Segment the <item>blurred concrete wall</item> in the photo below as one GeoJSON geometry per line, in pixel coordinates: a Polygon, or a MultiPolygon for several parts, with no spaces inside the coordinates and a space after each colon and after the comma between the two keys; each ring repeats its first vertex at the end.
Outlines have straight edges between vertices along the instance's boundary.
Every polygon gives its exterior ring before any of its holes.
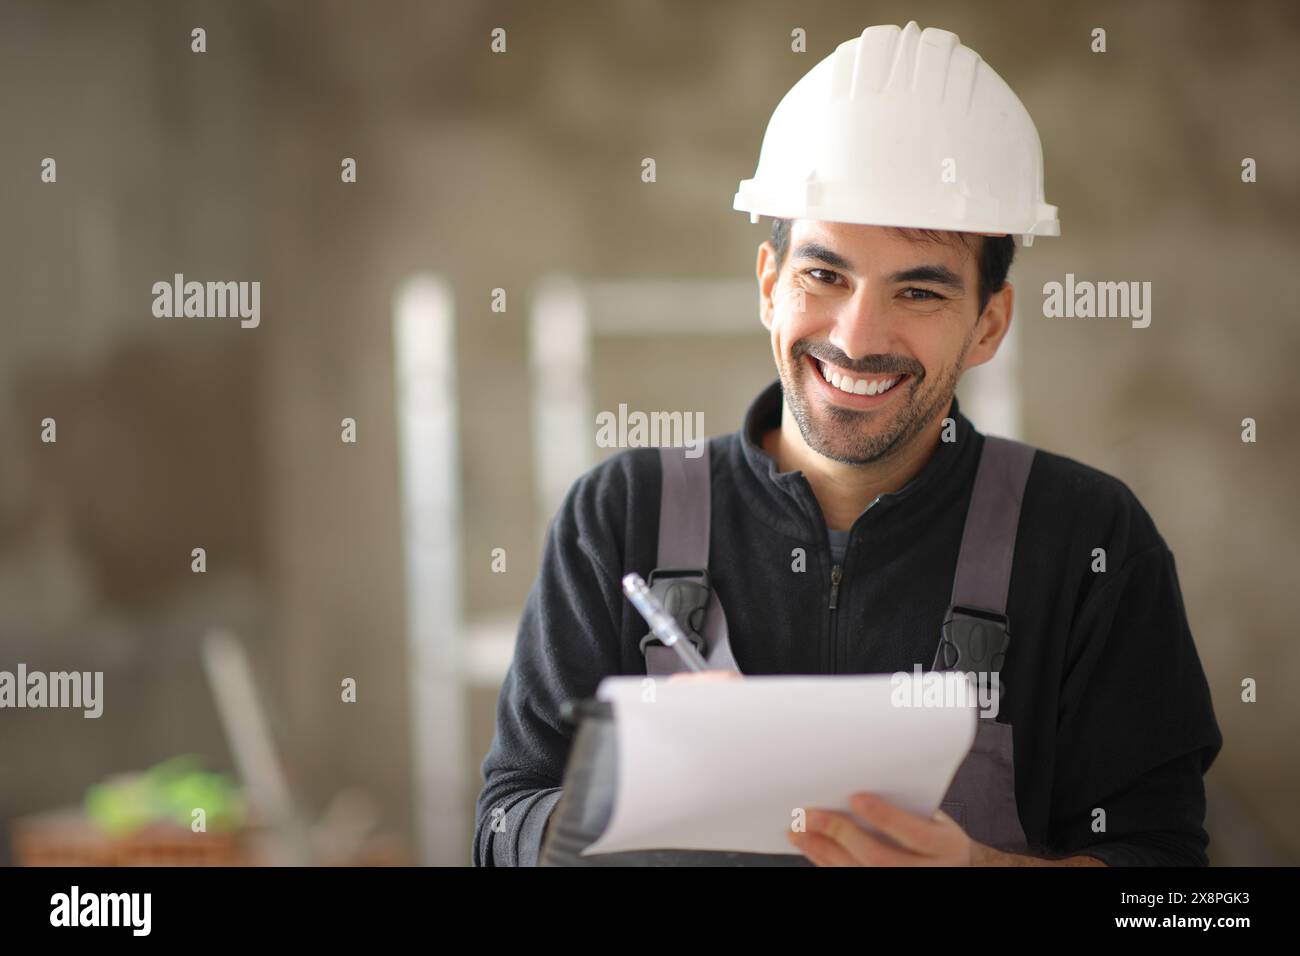
{"type": "MultiPolygon", "coordinates": [[[[229,762],[194,649],[213,620],[238,627],[251,646],[302,798],[316,810],[339,788],[362,784],[379,799],[389,827],[410,829],[411,772],[390,324],[396,283],[421,268],[447,274],[457,290],[467,606],[474,613],[519,606],[535,574],[526,313],[529,287],[551,270],[587,278],[748,277],[765,230],[729,208],[737,180],[751,174],[769,112],[786,89],[821,57],[871,23],[917,21],[954,30],[1004,75],[1035,117],[1045,146],[1048,198],[1061,207],[1064,237],[1023,251],[1011,277],[1019,289],[1027,438],[1112,472],[1135,488],[1172,546],[1227,742],[1211,777],[1222,796],[1221,833],[1237,833],[1242,816],[1266,838],[1216,842],[1216,861],[1300,856],[1294,740],[1300,709],[1283,682],[1300,674],[1287,605],[1300,517],[1292,496],[1297,470],[1291,364],[1300,352],[1289,274],[1297,253],[1296,11],[1286,3],[1091,4],[1077,13],[1040,3],[635,3],[11,3],[0,14],[4,194],[0,238],[4,343],[0,355],[0,662],[106,670],[108,709],[101,721],[9,711],[1,719],[0,819],[76,800],[94,779],[186,750],[229,762]],[[178,272],[197,279],[261,279],[261,328],[153,319],[149,286],[178,272]],[[1153,325],[1041,318],[1041,286],[1069,271],[1081,278],[1153,281],[1153,325]],[[339,676],[358,678],[359,705],[338,704],[339,676]],[[189,573],[189,550],[208,547],[208,575],[189,573]],[[1239,703],[1241,678],[1261,680],[1259,703],[1239,703]],[[489,30],[506,27],[509,53],[489,55],[489,30]],[[44,416],[59,419],[58,445],[37,441],[44,416]],[[58,158],[58,185],[38,182],[42,157],[58,158]],[[358,445],[338,442],[342,417],[358,419],[358,445]],[[208,29],[208,53],[189,52],[191,27],[208,29]],[[357,158],[358,183],[339,183],[341,158],[357,158]],[[1259,160],[1259,183],[1240,183],[1244,156],[1259,160]],[[808,30],[808,54],[788,51],[792,28],[808,30]],[[493,547],[510,554],[509,574],[489,572],[493,547]],[[1240,420],[1257,419],[1260,442],[1242,445],[1240,420]],[[1094,26],[1107,28],[1108,52],[1089,52],[1094,26]],[[657,159],[658,183],[639,181],[644,156],[657,159]],[[507,313],[489,311],[495,287],[509,291],[507,313]]],[[[757,317],[754,337],[728,354],[676,362],[672,347],[631,342],[597,348],[596,407],[707,407],[710,433],[733,430],[755,388],[774,375],[757,317]],[[734,374],[705,378],[723,360],[734,374]]],[[[471,753],[475,769],[491,732],[492,694],[474,697],[471,753]]]]}
{"type": "MultiPolygon", "coordinates": [[[[150,285],[178,271],[212,277],[248,276],[256,267],[251,241],[258,227],[250,180],[259,148],[246,131],[255,101],[248,44],[226,45],[203,61],[188,54],[188,19],[179,7],[24,3],[0,9],[0,76],[6,91],[1,108],[0,292],[3,308],[0,389],[0,666],[104,671],[104,715],[95,721],[67,711],[4,711],[0,716],[0,859],[12,816],[77,802],[88,785],[115,771],[138,769],[179,752],[211,753],[218,766],[228,763],[196,650],[204,626],[220,620],[247,635],[259,660],[266,658],[266,481],[253,339],[200,323],[152,319],[150,285]],[[209,573],[191,574],[189,554],[195,546],[208,549],[209,573]],[[38,176],[45,156],[57,160],[57,184],[44,184],[38,176]],[[40,443],[41,422],[46,416],[57,421],[57,444],[40,443]]],[[[239,36],[240,16],[227,6],[210,12],[210,31],[217,36],[239,36]]]]}

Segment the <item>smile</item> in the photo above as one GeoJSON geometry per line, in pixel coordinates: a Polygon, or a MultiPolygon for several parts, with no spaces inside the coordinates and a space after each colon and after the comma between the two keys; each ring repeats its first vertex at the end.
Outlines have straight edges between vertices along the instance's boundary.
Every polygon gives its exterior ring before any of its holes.
{"type": "Polygon", "coordinates": [[[858,407],[878,404],[884,397],[890,395],[910,376],[904,372],[885,375],[865,375],[861,373],[851,373],[826,362],[806,356],[817,377],[833,398],[857,399],[848,403],[858,407]]]}

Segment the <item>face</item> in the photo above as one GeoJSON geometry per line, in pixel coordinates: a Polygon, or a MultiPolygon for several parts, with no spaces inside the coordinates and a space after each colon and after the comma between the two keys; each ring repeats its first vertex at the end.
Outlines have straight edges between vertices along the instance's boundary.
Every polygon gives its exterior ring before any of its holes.
{"type": "Polygon", "coordinates": [[[1010,320],[1010,286],[991,297],[983,315],[978,315],[978,240],[972,237],[968,248],[957,234],[946,234],[944,243],[912,238],[890,228],[795,219],[791,226],[789,249],[778,274],[770,241],[759,248],[758,273],[764,324],[769,330],[786,401],[808,447],[829,458],[854,465],[886,460],[908,446],[947,412],[962,371],[992,358],[1010,320]]]}

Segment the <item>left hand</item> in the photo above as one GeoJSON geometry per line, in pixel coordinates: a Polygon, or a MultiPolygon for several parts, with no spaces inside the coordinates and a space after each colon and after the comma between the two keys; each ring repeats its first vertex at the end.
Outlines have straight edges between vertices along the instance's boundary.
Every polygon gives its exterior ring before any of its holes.
{"type": "Polygon", "coordinates": [[[872,794],[860,793],[849,798],[852,812],[893,840],[896,845],[863,828],[847,814],[831,810],[809,809],[806,813],[806,832],[787,833],[791,843],[818,866],[964,866],[996,864],[997,851],[971,839],[956,821],[941,811],[928,818],[909,813],[872,794]]]}

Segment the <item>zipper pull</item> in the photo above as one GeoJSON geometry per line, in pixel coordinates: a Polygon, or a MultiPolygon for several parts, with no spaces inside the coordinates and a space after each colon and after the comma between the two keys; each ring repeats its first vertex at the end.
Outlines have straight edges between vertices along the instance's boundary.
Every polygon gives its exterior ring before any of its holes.
{"type": "Polygon", "coordinates": [[[837,609],[838,590],[842,576],[842,567],[837,564],[833,566],[831,574],[831,586],[829,609],[837,609]]]}

